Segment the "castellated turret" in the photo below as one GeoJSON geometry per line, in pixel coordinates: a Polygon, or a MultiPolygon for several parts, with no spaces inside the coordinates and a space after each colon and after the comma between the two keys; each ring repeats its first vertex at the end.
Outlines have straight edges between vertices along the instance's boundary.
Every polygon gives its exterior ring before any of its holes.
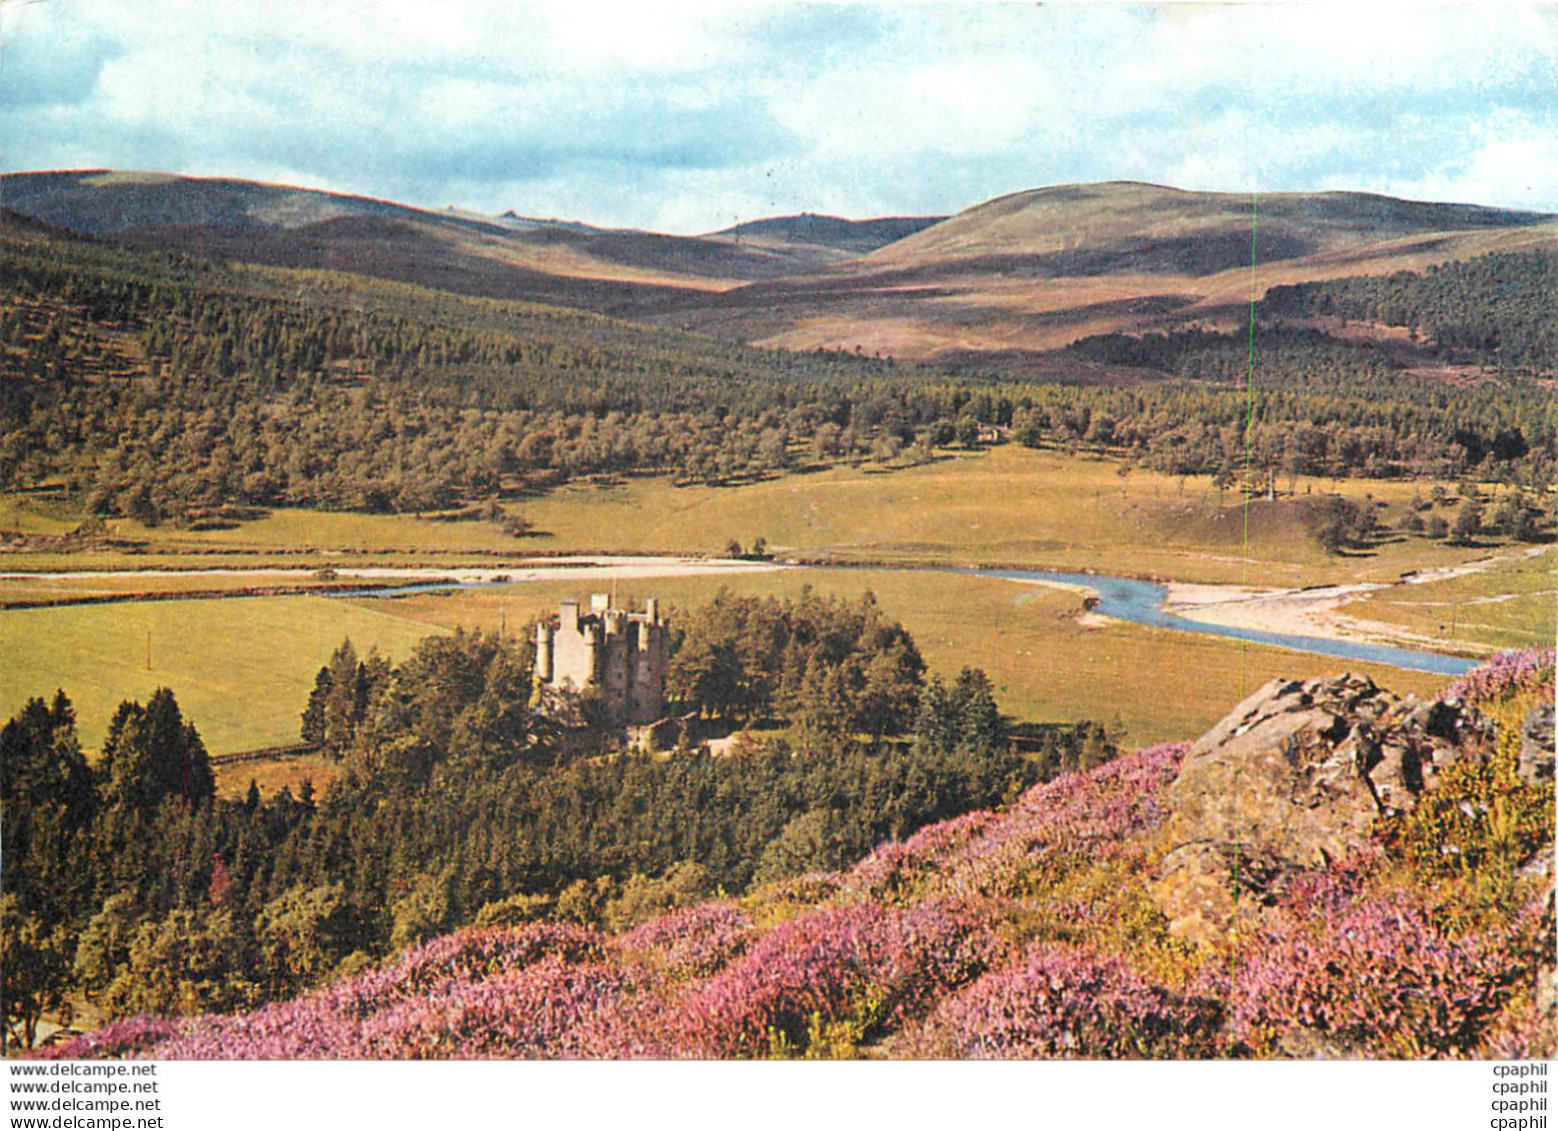
{"type": "Polygon", "coordinates": [[[665,709],[664,691],[668,658],[668,630],[656,599],[650,598],[643,613],[615,609],[606,594],[593,594],[588,612],[581,612],[579,601],[562,601],[556,626],[543,622],[537,625],[535,675],[538,702],[547,704],[549,691],[574,697],[593,688],[599,690],[610,726],[640,726],[662,719],[665,709]]]}

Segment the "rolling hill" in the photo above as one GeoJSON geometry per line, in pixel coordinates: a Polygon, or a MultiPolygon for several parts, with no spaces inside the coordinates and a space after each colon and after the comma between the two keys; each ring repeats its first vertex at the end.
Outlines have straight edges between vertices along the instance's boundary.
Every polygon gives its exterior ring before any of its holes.
{"type": "Polygon", "coordinates": [[[1187,324],[1228,328],[1246,316],[1249,301],[1276,284],[1414,269],[1489,252],[1558,246],[1558,221],[1549,215],[1461,205],[1421,203],[1362,193],[1276,194],[1258,199],[1124,182],[1039,189],[989,201],[850,261],[798,278],[755,282],[741,289],[689,299],[677,312],[683,323],[704,331],[792,349],[838,346],[939,360],[1051,350],[1088,334],[1164,329],[1187,324]]]}
{"type": "Polygon", "coordinates": [[[1491,252],[1558,247],[1558,217],[1470,205],[1416,202],[1363,193],[1278,193],[1258,198],[1125,182],[1040,188],[987,201],[950,217],[893,217],[859,221],[808,214],[759,220],[700,236],[678,236],[523,217],[413,208],[370,198],[243,181],[100,171],[10,174],[0,179],[0,204],[37,221],[126,243],[237,261],[342,270],[475,295],[552,303],[764,345],[795,349],[840,348],[907,359],[994,366],[1041,376],[1076,378],[1075,363],[1049,352],[1087,335],[1195,327],[1229,329],[1243,323],[1250,302],[1272,286],[1425,267],[1491,252]]]}
{"type": "Polygon", "coordinates": [[[858,221],[806,213],[794,216],[778,217],[744,223],[706,236],[707,240],[729,242],[748,248],[762,249],[791,259],[797,270],[806,270],[838,263],[875,251],[941,223],[947,217],[905,217],[858,221]]]}
{"type": "Polygon", "coordinates": [[[11,174],[0,179],[0,203],[15,213],[68,230],[134,245],[235,261],[342,270],[480,296],[547,302],[628,316],[674,305],[680,291],[726,288],[847,256],[820,234],[807,241],[744,241],[739,238],[686,237],[522,217],[511,212],[489,217],[454,209],[428,210],[365,197],[223,178],[197,178],[148,173],[94,170],[11,174]]]}
{"type": "MultiPolygon", "coordinates": [[[[1112,274],[1205,275],[1249,265],[1253,199],[1241,194],[1192,192],[1131,181],[1104,184],[1056,186],[1006,196],[967,210],[932,229],[907,238],[872,258],[872,266],[979,263],[1008,256],[1029,274],[1061,276],[1112,274]]],[[[1552,217],[1465,205],[1421,203],[1362,193],[1283,193],[1258,198],[1259,254],[1264,261],[1300,258],[1430,233],[1517,227],[1552,217]]]]}

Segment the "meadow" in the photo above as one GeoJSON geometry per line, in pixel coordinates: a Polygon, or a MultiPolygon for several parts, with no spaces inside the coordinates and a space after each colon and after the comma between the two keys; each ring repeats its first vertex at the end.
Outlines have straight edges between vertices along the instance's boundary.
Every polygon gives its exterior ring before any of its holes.
{"type": "Polygon", "coordinates": [[[928,465],[889,468],[870,464],[778,478],[738,488],[677,487],[662,479],[631,480],[616,486],[569,486],[527,504],[523,512],[536,529],[538,550],[719,551],[733,538],[745,545],[762,536],[772,551],[813,560],[905,564],[1003,564],[1215,583],[1302,585],[1395,580],[1403,572],[1475,558],[1478,551],[1420,539],[1388,538],[1368,551],[1333,557],[1315,542],[1303,520],[1301,499],[1334,491],[1358,500],[1373,498],[1385,524],[1430,484],[1298,479],[1295,496],[1252,500],[1247,517],[1234,492],[1217,492],[1206,477],[1175,477],[1131,467],[1117,460],[1004,445],[974,453],[951,453],[928,465]]]}
{"type": "MultiPolygon", "coordinates": [[[[1077,620],[1083,608],[1080,592],[928,571],[860,570],[797,570],[719,578],[696,577],[625,581],[616,586],[619,602],[641,606],[644,597],[656,596],[674,612],[704,602],[722,587],[737,595],[795,597],[807,586],[820,595],[855,599],[869,590],[889,617],[901,621],[913,636],[931,672],[950,679],[964,666],[982,667],[992,679],[1002,710],[1021,722],[1098,721],[1121,743],[1136,745],[1195,737],[1225,714],[1229,705],[1273,677],[1303,678],[1336,672],[1341,661],[1290,651],[1109,621],[1090,628],[1077,620]]],[[[510,628],[555,609],[558,598],[582,595],[579,586],[536,584],[421,595],[370,602],[434,627],[494,630],[504,623],[510,628]]],[[[1437,676],[1355,663],[1379,683],[1401,692],[1430,693],[1446,681],[1437,676]]]]}
{"type": "MultiPolygon", "coordinates": [[[[1296,478],[1276,500],[1254,499],[1246,511],[1236,491],[1215,491],[1208,476],[1172,477],[1099,456],[1080,456],[1007,444],[977,452],[943,450],[932,463],[839,465],[738,486],[678,485],[664,476],[575,483],[506,505],[531,526],[521,537],[502,532],[494,522],[281,509],[226,529],[180,530],[120,519],[107,523],[111,535],[137,545],[134,554],[104,548],[66,555],[45,549],[7,555],[15,569],[66,569],[228,566],[424,563],[431,557],[447,565],[537,554],[588,553],[721,553],[733,538],[748,547],[759,536],[780,556],[869,564],[1001,564],[1213,583],[1305,585],[1394,580],[1407,571],[1461,563],[1489,551],[1415,537],[1387,536],[1369,548],[1335,556],[1320,548],[1303,519],[1308,500],[1331,492],[1374,503],[1380,524],[1391,527],[1411,500],[1427,496],[1434,483],[1296,478]]],[[[59,505],[0,500],[0,528],[59,535],[73,524],[59,505]]]]}
{"type": "Polygon", "coordinates": [[[1550,548],[1516,560],[1502,561],[1489,569],[1370,595],[1346,609],[1350,615],[1400,626],[1428,640],[1474,639],[1505,649],[1545,647],[1553,645],[1558,617],[1558,552],[1550,548]]]}
{"type": "Polygon", "coordinates": [[[49,696],[62,687],[75,705],[82,742],[91,749],[100,745],[117,704],[130,697],[144,702],[158,687],[170,687],[214,756],[297,741],[298,719],[317,670],[346,636],[365,653],[372,647],[399,659],[434,628],[381,611],[319,596],[143,602],[0,611],[0,713],[9,718],[32,696],[49,696]]]}
{"type": "MultiPolygon", "coordinates": [[[[1431,484],[1298,480],[1294,495],[1252,502],[1247,519],[1233,492],[1216,492],[1205,477],[1175,478],[1099,459],[1005,445],[912,467],[842,466],[735,487],[677,486],[662,477],[573,485],[510,506],[533,524],[530,534],[514,538],[490,522],[280,510],[227,529],[195,531],[111,521],[112,535],[144,544],[133,554],[112,547],[77,553],[25,550],[5,555],[10,569],[291,568],[309,572],[279,580],[289,585],[318,583],[313,571],[344,564],[498,565],[530,556],[585,552],[721,554],[733,539],[748,548],[761,537],[776,558],[863,565],[1012,565],[1215,583],[1292,586],[1396,580],[1409,571],[1461,564],[1508,547],[1462,547],[1390,534],[1369,550],[1327,555],[1302,522],[1301,499],[1335,489],[1356,499],[1372,498],[1387,525],[1431,484]]],[[[82,605],[0,611],[0,712],[13,713],[28,698],[64,686],[76,703],[85,742],[96,746],[118,701],[170,685],[216,755],[292,742],[312,676],[342,639],[401,658],[424,634],[463,626],[515,630],[586,586],[559,582],[375,601],[300,595],[82,605]]],[[[966,664],[987,669],[1009,714],[1024,721],[1095,719],[1130,744],[1192,738],[1246,691],[1275,675],[1308,676],[1334,671],[1339,661],[1116,623],[1083,627],[1078,594],[922,571],[860,569],[624,582],[623,600],[653,595],[688,608],[726,585],[740,593],[794,595],[805,585],[851,597],[867,589],[913,633],[932,669],[950,677],[966,664]]],[[[1440,639],[1503,647],[1544,644],[1555,634],[1551,551],[1458,579],[1383,591],[1346,611],[1440,639]]],[[[255,583],[253,578],[194,576],[0,580],[0,601],[53,601],[136,592],[212,591],[255,583]]],[[[0,500],[0,526],[41,535],[60,535],[80,520],[56,503],[0,500]]],[[[1388,687],[1422,693],[1438,685],[1433,677],[1359,665],[1388,687]]]]}
{"type": "MultiPolygon", "coordinates": [[[[400,660],[426,634],[462,628],[518,634],[565,596],[583,597],[590,586],[556,581],[372,600],[299,596],[94,605],[0,612],[8,660],[0,677],[0,711],[11,714],[29,697],[64,687],[75,703],[85,744],[99,745],[114,707],[124,698],[145,698],[159,686],[170,686],[215,755],[296,742],[298,718],[315,674],[343,638],[400,660]],[[145,666],[149,633],[152,663],[145,666]]],[[[933,571],[865,570],[784,570],[766,574],[625,581],[616,585],[619,601],[635,604],[654,594],[672,608],[692,608],[724,587],[741,595],[797,596],[808,584],[818,593],[854,599],[869,589],[886,612],[911,630],[931,670],[950,679],[965,665],[984,668],[994,681],[1002,709],[1018,720],[1038,722],[1093,720],[1104,723],[1119,742],[1138,744],[1193,737],[1226,712],[1227,705],[1274,676],[1301,678],[1335,671],[1339,662],[1305,654],[1112,622],[1089,628],[1078,622],[1083,600],[1074,592],[933,571]]],[[[1444,681],[1436,677],[1368,665],[1354,665],[1393,690],[1428,693],[1444,681]]],[[[254,766],[223,767],[222,777],[247,780],[254,766]]]]}

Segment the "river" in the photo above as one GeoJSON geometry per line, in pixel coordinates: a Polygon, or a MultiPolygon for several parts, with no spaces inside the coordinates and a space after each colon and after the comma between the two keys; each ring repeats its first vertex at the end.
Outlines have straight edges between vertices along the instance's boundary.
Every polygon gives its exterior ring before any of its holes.
{"type": "Polygon", "coordinates": [[[1016,570],[965,571],[976,576],[993,577],[1020,582],[1084,587],[1098,594],[1098,602],[1093,611],[1103,616],[1157,628],[1223,637],[1345,659],[1372,662],[1398,668],[1451,676],[1462,675],[1482,661],[1357,641],[1280,633],[1195,620],[1163,610],[1169,587],[1158,583],[1100,575],[1016,570]]]}
{"type": "MultiPolygon", "coordinates": [[[[966,569],[953,571],[969,576],[999,579],[1022,583],[1084,588],[1097,594],[1098,602],[1093,611],[1102,616],[1149,627],[1227,638],[1338,658],[1376,663],[1397,668],[1449,676],[1462,675],[1482,661],[1430,652],[1335,638],[1282,633],[1197,620],[1166,611],[1163,607],[1169,588],[1164,584],[1104,575],[1025,570],[966,569]]],[[[459,582],[443,581],[401,587],[366,589],[341,596],[388,598],[419,592],[477,586],[521,584],[538,579],[545,570],[533,570],[523,577],[459,582]]],[[[859,567],[788,566],[771,568],[800,569],[831,569],[859,567]]],[[[593,576],[609,577],[609,565],[593,576]]]]}
{"type": "MultiPolygon", "coordinates": [[[[1055,585],[1086,589],[1098,595],[1097,615],[1155,628],[1229,638],[1327,656],[1449,676],[1461,675],[1481,661],[1431,652],[1329,637],[1293,634],[1195,619],[1164,610],[1169,591],[1165,584],[1104,575],[1028,570],[963,569],[950,572],[1028,584],[1055,585]]],[[[525,584],[545,580],[607,580],[611,578],[734,574],[775,570],[863,568],[850,566],[801,565],[678,557],[620,557],[536,559],[507,568],[345,567],[335,573],[340,580],[362,580],[364,588],[336,591],[333,596],[388,598],[426,591],[525,584]],[[367,584],[392,581],[411,583],[391,586],[367,584]]],[[[309,569],[213,569],[185,571],[155,570],[0,574],[0,582],[69,578],[238,577],[274,580],[318,577],[309,569]]],[[[263,596],[263,591],[233,595],[263,596]]],[[[224,594],[210,593],[201,597],[215,598],[224,594]]]]}

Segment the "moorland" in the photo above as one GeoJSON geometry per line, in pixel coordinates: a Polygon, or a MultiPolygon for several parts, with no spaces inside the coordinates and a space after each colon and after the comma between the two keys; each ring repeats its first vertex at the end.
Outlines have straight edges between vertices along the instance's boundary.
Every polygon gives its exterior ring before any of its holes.
{"type": "MultiPolygon", "coordinates": [[[[666,908],[850,865],[877,846],[1142,746],[1193,738],[1268,679],[1333,675],[1335,659],[1099,618],[1085,589],[1031,586],[957,571],[973,567],[1046,569],[1157,580],[1206,617],[1474,658],[1553,642],[1558,327],[1552,317],[1558,220],[1541,215],[1338,193],[1247,199],[1123,184],[1035,190],[943,218],[786,217],[692,238],[435,210],[251,183],[96,171],[4,177],[0,433],[0,705],[7,727],[7,925],[23,924],[37,964],[26,1009],[90,1017],[239,1008],[289,996],[463,925],[543,918],[623,930],[666,908]],[[578,759],[529,710],[531,625],[564,598],[609,588],[626,603],[659,596],[676,626],[671,698],[737,735],[727,754],[679,752],[578,759]],[[161,976],[179,939],[203,940],[180,974],[161,976]],[[430,589],[414,583],[461,576],[506,582],[430,589]]],[[[1432,697],[1445,677],[1361,663],[1380,685],[1432,697]]]]}

